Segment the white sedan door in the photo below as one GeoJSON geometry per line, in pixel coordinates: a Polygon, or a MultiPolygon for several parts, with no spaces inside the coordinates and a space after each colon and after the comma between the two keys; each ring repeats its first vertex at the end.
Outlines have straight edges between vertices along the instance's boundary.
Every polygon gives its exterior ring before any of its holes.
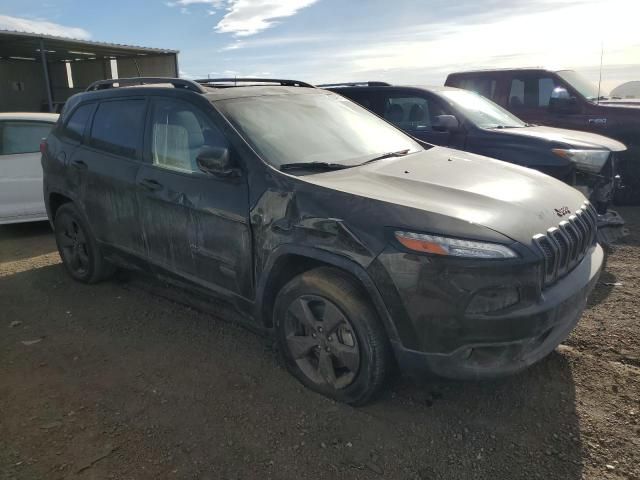
{"type": "Polygon", "coordinates": [[[53,125],[48,122],[19,120],[1,120],[0,125],[0,224],[42,220],[47,219],[43,195],[41,157],[39,149],[41,140],[47,136],[53,125]]]}

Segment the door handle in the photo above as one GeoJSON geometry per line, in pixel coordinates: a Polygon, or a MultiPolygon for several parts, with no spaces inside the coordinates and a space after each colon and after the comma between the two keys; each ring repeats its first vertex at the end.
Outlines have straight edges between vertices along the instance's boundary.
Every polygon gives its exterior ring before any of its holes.
{"type": "Polygon", "coordinates": [[[147,189],[151,191],[155,191],[159,190],[163,188],[163,185],[153,179],[144,179],[139,182],[139,186],[140,185],[147,189]]]}
{"type": "Polygon", "coordinates": [[[87,169],[87,165],[84,161],[80,160],[75,160],[71,161],[72,166],[78,169],[87,169]]]}

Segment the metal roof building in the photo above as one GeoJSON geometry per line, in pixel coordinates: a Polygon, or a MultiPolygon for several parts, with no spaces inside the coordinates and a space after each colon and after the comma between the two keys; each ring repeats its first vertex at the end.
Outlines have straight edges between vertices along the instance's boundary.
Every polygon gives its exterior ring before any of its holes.
{"type": "Polygon", "coordinates": [[[70,95],[83,90],[93,81],[120,77],[153,76],[177,77],[179,73],[177,56],[179,51],[81,40],[39,34],[0,30],[0,111],[57,111],[70,95]]]}

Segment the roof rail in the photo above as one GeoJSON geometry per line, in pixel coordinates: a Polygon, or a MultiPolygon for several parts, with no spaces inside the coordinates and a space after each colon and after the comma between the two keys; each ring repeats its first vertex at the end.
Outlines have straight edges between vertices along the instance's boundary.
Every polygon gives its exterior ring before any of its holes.
{"type": "Polygon", "coordinates": [[[308,83],[296,80],[286,79],[253,78],[241,77],[236,78],[210,78],[193,80],[197,83],[207,86],[216,87],[216,86],[223,87],[237,86],[238,83],[275,83],[284,86],[315,88],[314,86],[308,83]],[[234,85],[215,85],[218,84],[230,84],[230,83],[234,85]]]}
{"type": "Polygon", "coordinates": [[[322,88],[333,87],[341,87],[364,86],[392,86],[389,83],[381,81],[367,81],[363,82],[352,82],[336,83],[322,84],[317,86],[322,88]]]}
{"type": "Polygon", "coordinates": [[[86,90],[87,92],[113,88],[119,87],[139,85],[170,84],[175,88],[187,89],[199,93],[206,93],[206,90],[202,88],[199,84],[191,80],[166,77],[135,77],[131,78],[125,78],[102,80],[96,81],[90,84],[86,90]]]}

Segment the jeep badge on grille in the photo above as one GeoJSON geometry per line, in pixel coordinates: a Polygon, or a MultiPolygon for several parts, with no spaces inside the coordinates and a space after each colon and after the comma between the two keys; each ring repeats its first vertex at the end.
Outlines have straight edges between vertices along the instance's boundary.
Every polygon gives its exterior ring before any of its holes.
{"type": "Polygon", "coordinates": [[[567,215],[571,213],[570,209],[566,206],[562,206],[564,207],[556,208],[554,209],[555,213],[560,217],[567,215]]]}

